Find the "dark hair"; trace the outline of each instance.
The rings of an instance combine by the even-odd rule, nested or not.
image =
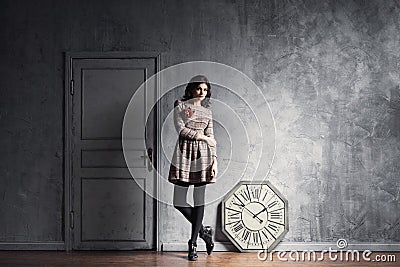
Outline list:
[[[183,95],[182,101],[186,101],[193,98],[193,89],[197,88],[199,84],[204,83],[206,84],[208,88],[206,97],[202,102],[201,100],[201,105],[205,107],[209,107],[210,105],[211,90],[211,86],[208,79],[203,75],[198,75],[191,78],[186,87],[184,97]]]

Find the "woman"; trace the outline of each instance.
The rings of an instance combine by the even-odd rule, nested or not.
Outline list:
[[[214,137],[212,115],[209,105],[211,93],[211,87],[207,78],[201,74],[192,78],[187,85],[185,90],[185,94],[181,100],[175,101],[174,116],[175,127],[179,135],[179,138],[175,148],[170,168],[168,180],[174,184],[174,207],[179,210],[192,225],[191,233],[191,237],[188,243],[188,260],[197,260],[197,240],[198,234],[205,241],[208,255],[210,255],[214,247],[212,238],[213,230],[210,226],[203,226],[202,222],[204,214],[204,204],[206,184],[215,183],[218,170],[217,167],[216,144]],[[187,203],[187,190],[190,185],[194,186],[193,196],[194,202],[194,207]]]

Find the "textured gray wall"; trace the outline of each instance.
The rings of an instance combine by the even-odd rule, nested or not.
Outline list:
[[[0,12],[1,30],[0,56],[0,146],[3,151],[0,162],[0,241],[63,241],[63,86],[64,70],[63,51],[155,51],[164,53],[163,67],[191,60],[212,60],[230,65],[244,72],[258,84],[270,104],[276,121],[277,133],[277,151],[270,177],[271,182],[287,197],[290,204],[290,230],[285,241],[331,241],[344,236],[350,241],[383,242],[399,242],[400,150],[400,91],[399,87],[400,47],[400,5],[394,1],[123,1],[9,1],[3,1]],[[183,220],[173,208],[163,209],[164,242],[188,240],[185,236],[177,237],[171,224]],[[209,206],[207,223],[216,224],[217,207]],[[220,234],[218,240],[226,240]]]

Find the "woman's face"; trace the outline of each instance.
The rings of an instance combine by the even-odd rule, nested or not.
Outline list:
[[[193,92],[193,98],[199,98],[200,100],[204,100],[206,96],[208,91],[208,87],[206,83],[202,83],[198,85],[197,88],[194,88],[192,94]]]

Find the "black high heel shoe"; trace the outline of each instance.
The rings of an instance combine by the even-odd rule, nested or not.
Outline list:
[[[209,256],[212,252],[214,248],[213,235],[214,231],[212,227],[210,226],[204,226],[203,229],[200,230],[199,234],[200,238],[202,238],[206,244],[207,253]]]
[[[197,252],[197,243],[195,242],[193,243],[190,239],[188,242],[188,259],[191,261],[196,261],[198,257]]]

